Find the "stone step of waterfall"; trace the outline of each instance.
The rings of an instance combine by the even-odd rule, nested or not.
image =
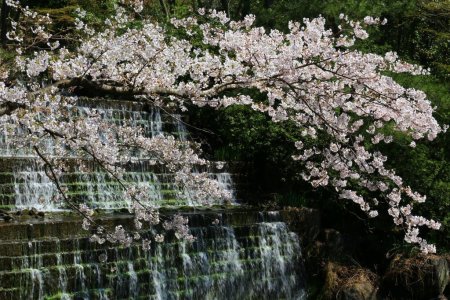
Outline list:
[[[38,172],[44,172],[42,165],[35,158],[19,157],[10,157],[4,158],[0,157],[0,176],[13,176],[19,174],[26,175],[29,173]],[[127,179],[133,179],[133,176],[137,176],[154,173],[162,175],[166,174],[169,176],[174,173],[167,172],[169,171],[166,167],[156,164],[156,165],[149,159],[142,158],[131,161],[121,167],[129,178]],[[73,158],[65,157],[66,169],[64,174],[72,174],[76,176],[92,176],[90,177],[100,176],[111,177],[105,173],[104,169],[93,162],[86,160],[84,162],[84,166],[87,171],[81,172],[78,169],[78,165],[79,161]],[[214,165],[208,166],[196,166],[198,172],[209,172],[212,174],[222,174],[229,173],[218,169]]]
[[[116,181],[100,181],[101,179],[97,177],[92,177],[92,181],[80,181],[80,178],[77,178],[79,181],[72,182],[64,180],[68,178],[71,174],[68,175],[61,180],[60,183],[65,186],[74,190],[79,189],[86,189],[93,186],[107,186],[112,188],[123,189],[122,185],[126,186],[143,184],[144,183],[152,185],[157,185],[165,190],[169,190],[175,184],[169,181],[169,178],[165,178],[168,181],[159,181],[159,175],[154,173],[150,173],[148,178],[143,179],[140,181],[124,181],[124,180],[120,182]],[[24,189],[30,185],[39,183],[40,184],[46,183],[48,182],[35,182],[25,181],[25,179],[18,179],[13,177],[14,182],[0,183],[0,189],[1,193],[7,193],[17,188],[20,189]],[[53,184],[51,181],[47,184]],[[153,178],[149,177],[153,175]],[[167,175],[163,174],[164,177]]]
[[[218,220],[220,224],[225,223],[233,224],[235,234],[251,237],[259,234],[257,230],[261,222],[269,222],[274,225],[282,225],[282,220],[286,218],[285,214],[289,215],[290,211],[273,212],[269,211],[256,213],[249,208],[242,206],[238,206],[232,207],[228,206],[224,208],[212,207],[209,208],[205,207],[194,210],[188,207],[183,208],[167,209],[161,208],[160,212],[168,216],[177,213],[181,213],[189,218],[190,229],[198,235],[204,235],[211,227],[213,221]],[[45,219],[37,219],[32,216],[21,215],[17,216],[17,223],[8,223],[0,222],[0,241],[17,240],[25,239],[40,238],[44,235],[47,237],[59,237],[60,232],[53,232],[55,226],[46,226],[46,224],[57,224],[63,232],[73,235],[76,233],[83,234],[83,232],[78,230],[81,221],[78,215],[68,212],[63,214],[59,213],[48,213]],[[96,213],[95,217],[105,224],[110,224],[112,219],[122,219],[125,224],[132,224],[133,218],[131,215],[123,214]],[[10,231],[10,225],[14,225],[14,232]],[[211,226],[205,226],[206,223]]]
[[[48,230],[42,234],[41,229],[35,229],[28,225],[26,228],[22,227],[17,228],[16,236],[10,235],[9,239],[2,238],[0,246],[0,258],[14,256],[14,258],[33,255],[30,251],[37,248],[41,249],[43,254],[62,252],[63,253],[70,253],[78,251],[75,243],[83,243],[83,245],[90,245],[94,251],[96,246],[86,240],[87,233],[78,232],[78,235],[74,235],[69,239],[59,239],[55,240],[55,237],[50,236],[51,232]],[[201,246],[199,243],[206,242],[214,242],[214,251],[220,251],[228,248],[230,242],[227,238],[228,233],[220,232],[223,228],[211,225],[202,229],[201,235],[197,227],[191,227],[191,233],[200,239],[192,247],[191,253],[195,253],[197,249]],[[248,252],[255,249],[250,246],[261,241],[262,233],[257,231],[262,226],[259,224],[251,224],[253,225],[225,227],[229,230],[232,230],[236,240],[240,244],[245,245]],[[41,237],[38,241],[30,240],[30,234],[37,234],[38,236],[44,234],[45,238]],[[271,241],[271,233],[266,233],[266,243],[270,244],[276,241]],[[238,230],[238,229],[248,227],[252,227],[255,229]],[[209,236],[214,235],[214,240],[210,240]]]
[[[92,172],[86,173],[69,170],[60,177],[61,186],[67,187],[67,196],[75,203],[86,203],[91,204],[93,208],[106,209],[114,209],[127,208],[130,204],[123,200],[124,187],[134,186],[146,188],[149,193],[149,203],[157,207],[166,206],[202,205],[191,200],[189,195],[195,195],[195,190],[190,191],[178,186],[174,178],[175,174],[165,173],[163,169],[144,161],[126,166],[122,182],[117,181],[106,173],[93,170]],[[42,168],[31,159],[0,159],[0,165],[2,172],[0,172],[0,209],[29,208],[34,207],[40,210],[50,211],[69,208],[68,204],[57,203],[59,192],[55,185],[47,176]],[[210,178],[217,179],[223,188],[233,194],[234,187],[230,174],[223,172],[218,173],[209,173]]]
[[[81,220],[77,214],[69,213],[62,214],[60,213],[49,213],[44,220],[36,219],[34,217],[20,216],[18,218],[17,223],[8,223],[0,222],[0,245],[7,241],[29,240],[35,238],[41,238],[44,236],[47,238],[59,238],[62,233],[72,236],[85,235],[86,233],[79,230],[81,224]],[[205,227],[205,224],[209,224],[216,219],[226,222],[244,226],[261,220],[260,213],[250,213],[242,207],[237,207],[233,209],[229,208],[225,211],[212,207],[199,210],[195,213],[190,209],[183,212],[178,209],[170,210],[166,210],[162,209],[161,212],[168,216],[177,213],[181,213],[189,218],[189,222],[192,231],[197,227]],[[114,220],[123,220],[122,222],[126,224],[132,224],[133,220],[132,215],[122,214],[119,215],[98,213],[94,216],[103,223],[109,225]],[[60,231],[53,231],[58,227]],[[14,231],[11,230],[13,225]],[[54,226],[46,226],[48,225],[56,225]],[[202,211],[202,214],[197,213]]]
[[[131,208],[131,202],[124,200],[120,194],[118,195],[111,192],[103,192],[101,193],[69,193],[68,196],[72,204],[83,203],[93,209],[112,210],[119,210]],[[17,201],[17,194],[4,194],[0,196],[0,209],[8,211],[20,209],[26,209],[33,207],[40,211],[50,211],[69,210],[71,206],[63,202],[55,202],[49,203],[45,201],[40,202],[38,198],[33,205],[28,204],[30,200],[36,199],[35,194],[21,194],[21,198],[29,199],[26,201]],[[170,208],[183,207],[203,207],[202,203],[197,203],[184,196],[178,197],[177,198],[175,192],[172,194],[164,194],[155,197],[149,196],[149,200],[141,202],[143,204],[155,208],[159,208],[166,207]]]
[[[81,271],[85,280],[94,280],[90,287],[91,292],[96,289],[109,290],[112,295],[114,286],[125,287],[133,280],[139,283],[139,289],[148,293],[154,293],[156,289],[153,278],[161,274],[156,271],[149,269],[130,273],[128,270],[128,264],[124,264],[123,267],[113,265],[114,271],[105,276],[103,275],[109,271],[109,266],[105,268],[98,265],[86,266],[60,266],[59,268],[47,269],[27,269],[19,273],[11,273],[7,276],[0,276],[3,284],[8,287],[8,290],[18,292],[23,287],[23,283],[35,276],[36,272],[40,272],[43,287],[46,291],[46,294],[60,293],[58,284],[62,271],[66,278],[75,278],[75,280],[68,280],[64,285],[66,290],[73,291],[78,291],[77,285],[82,286],[77,279]],[[184,287],[192,287],[188,290],[176,289],[180,295],[187,292],[196,293],[196,288],[208,283],[243,280],[247,278],[257,278],[258,282],[255,285],[271,287],[269,285],[282,286],[282,280],[292,281],[293,286],[296,279],[295,270],[287,270],[294,275],[276,274],[269,274],[258,278],[264,270],[262,264],[252,265],[247,269],[237,270],[230,268],[230,271],[219,272],[209,271],[204,275],[194,275],[201,270],[191,270],[190,274],[185,274],[182,276],[176,277],[183,269],[171,268],[165,267],[164,271],[167,275],[174,274],[172,278],[165,278],[165,286]],[[48,283],[49,279],[54,280],[55,284]],[[101,288],[106,286],[102,282],[107,283],[109,288]],[[102,274],[99,276],[94,273]]]
[[[26,218],[18,220],[14,223],[0,223],[0,299],[61,299],[64,295],[70,298],[99,299],[102,295],[114,299],[148,299],[149,295],[155,299],[277,299],[302,299],[305,287],[299,240],[282,221],[282,214],[271,212],[260,213],[249,209],[237,208],[233,210],[186,211],[184,215],[188,216],[192,234],[197,238],[192,244],[177,240],[172,234],[167,233],[165,243],[152,243],[152,250],[144,251],[138,243],[127,248],[106,243],[101,245],[89,242],[88,232],[80,230],[81,220],[72,214],[56,213],[42,220]],[[104,215],[98,216],[107,227],[120,223],[130,227],[133,219],[130,215]],[[166,211],[162,216],[169,217],[178,210]],[[153,233],[147,229],[141,232],[142,236]],[[221,224],[213,225],[214,219],[219,219]]]
[[[50,240],[46,241],[42,240],[37,244],[21,243],[4,243],[0,249],[0,261],[3,269],[0,272],[13,270],[27,260],[30,267],[47,267],[57,264],[67,264],[73,262],[76,257],[80,257],[89,261],[91,258],[83,256],[87,253],[80,252],[80,248],[89,247],[90,251],[89,255],[96,257],[104,252],[116,263],[123,259],[118,253],[114,253],[116,248],[97,248],[90,243],[86,238],[78,239],[78,243],[74,246],[74,240]],[[190,245],[189,254],[192,260],[201,260],[204,255],[216,258],[217,265],[226,264],[229,253],[230,239],[219,240],[209,238],[205,238]],[[266,243],[269,236],[257,238],[248,239],[236,237],[237,244],[241,245],[241,248],[233,250],[243,256],[241,263],[250,263],[256,261],[259,254],[272,247],[274,243]],[[282,244],[281,242],[277,245],[280,249],[280,257],[286,256],[285,252],[289,243]],[[175,242],[165,244],[166,247],[172,247],[179,252],[183,245]],[[138,255],[139,248],[128,248],[127,252]],[[202,248],[206,245],[212,245],[211,249],[206,251]],[[285,240],[290,240],[288,236]]]
[[[75,299],[111,299],[112,294],[111,289],[91,289],[80,292],[74,293],[69,293],[59,292],[52,295],[45,295],[45,300],[52,300]],[[25,294],[21,293],[20,289],[6,290],[0,289],[0,299],[5,300],[16,300],[18,295],[24,297],[20,297],[20,299],[26,298],[26,295],[30,297],[26,299],[42,299],[39,294],[39,286],[35,287],[36,291],[32,294]],[[154,300],[155,298],[149,298]],[[148,299],[148,297],[144,299]]]
[[[130,264],[132,264],[133,274],[140,278],[140,282],[145,282],[144,278],[150,279],[157,271],[147,268],[149,264],[158,263],[154,261],[149,263],[147,259],[142,259],[142,264],[136,265],[132,260],[117,262],[98,264],[100,263],[78,264],[74,263],[70,264],[58,265],[50,267],[45,266],[37,268],[30,267],[0,273],[0,279],[2,283],[9,288],[18,288],[23,284],[23,280],[17,279],[27,278],[36,270],[46,274],[54,275],[60,273],[62,269],[69,276],[82,269],[87,272],[96,270],[101,271],[103,277],[101,281],[110,281],[118,279],[118,277],[130,277]],[[241,275],[260,272],[266,262],[264,258],[254,259],[252,263],[244,264],[234,261],[228,261],[221,264],[217,264],[213,262],[207,264],[208,273],[203,275],[197,275],[205,266],[195,269],[185,269],[186,266],[182,264],[165,265],[164,271],[168,273],[178,274],[182,271],[187,271],[191,273],[188,278],[182,276],[170,279],[173,281],[184,282],[188,281],[193,282],[199,281],[208,277],[213,278],[224,278],[232,274],[240,273]],[[272,272],[268,278],[275,279],[280,275]],[[116,269],[114,272],[108,272],[111,268]],[[291,257],[280,257],[288,260]],[[236,263],[240,268],[236,269]],[[212,261],[214,258],[207,258]],[[292,271],[293,266],[289,265]]]

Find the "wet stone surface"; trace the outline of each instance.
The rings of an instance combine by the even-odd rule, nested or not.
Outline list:
[[[149,299],[300,299],[304,297],[305,282],[299,238],[296,234],[290,231],[278,212],[264,213],[249,210],[241,211],[236,210],[228,212],[218,211],[188,212],[192,234],[196,237],[196,241],[190,244],[169,236],[164,243],[159,244],[152,241],[152,249],[144,252],[139,244],[126,248],[107,244],[99,245],[89,242],[86,233],[81,230],[80,221],[77,217],[55,213],[39,219],[24,216],[11,223],[0,222],[0,299],[137,299],[142,298]],[[103,220],[106,224],[129,223],[131,219],[129,215],[104,215]],[[211,224],[214,219],[219,219],[219,225]]]

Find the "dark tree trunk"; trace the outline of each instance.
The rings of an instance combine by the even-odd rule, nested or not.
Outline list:
[[[1,44],[4,48],[6,46],[7,42],[7,36],[6,36],[8,29],[8,23],[9,7],[6,3],[6,0],[3,0],[2,2],[0,18],[0,38]]]

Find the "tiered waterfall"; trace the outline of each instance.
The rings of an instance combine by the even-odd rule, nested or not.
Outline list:
[[[146,187],[157,205],[162,209],[162,214],[168,216],[181,210],[189,217],[189,225],[196,240],[192,243],[177,240],[174,236],[168,235],[164,243],[153,243],[150,251],[144,251],[138,244],[127,248],[106,244],[100,245],[89,242],[88,233],[82,230],[80,219],[68,213],[63,203],[54,202],[58,191],[37,162],[37,158],[28,146],[15,147],[14,138],[22,132],[0,132],[0,209],[25,212],[34,207],[41,211],[46,211],[45,217],[19,217],[9,222],[0,221],[0,299],[238,299],[301,299],[305,297],[305,284],[299,238],[291,231],[277,212],[262,212],[234,205],[228,209],[197,208],[193,211],[185,208],[196,206],[179,187],[174,184],[171,175],[146,163],[145,158],[127,167],[124,180]],[[132,219],[129,215],[117,213],[118,209],[126,208],[129,204],[122,199],[119,185],[102,171],[93,167],[92,172],[87,174],[72,170],[61,179],[69,189],[68,194],[74,201],[83,202],[103,212],[102,222],[111,225],[132,223]],[[87,108],[95,107],[102,117],[110,122],[142,127],[147,136],[171,134],[180,139],[187,139],[188,135],[180,117],[162,114],[157,108],[145,107],[137,103],[114,101],[94,101],[80,100],[77,112],[82,115]],[[234,194],[231,174],[212,171],[210,176],[218,179],[222,186]],[[52,144],[50,140],[45,144],[51,154]],[[116,214],[106,213],[115,210]]]

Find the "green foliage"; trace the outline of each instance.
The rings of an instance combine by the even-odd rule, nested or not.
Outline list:
[[[36,11],[44,15],[48,15],[52,18],[53,22],[53,27],[60,29],[63,27],[71,26],[75,20],[73,16],[73,13],[78,6],[73,5],[69,5],[59,8],[44,8],[36,9]]]
[[[75,0],[81,8],[87,11],[87,20],[91,23],[99,24],[103,24],[103,20],[110,16],[114,11],[114,5],[118,3],[118,0],[107,0],[103,1],[99,0]]]
[[[214,138],[209,138],[213,144],[211,148],[214,149],[212,155],[214,159],[223,160],[246,161],[255,160],[276,161],[287,158],[291,154],[294,149],[293,144],[296,138],[288,132],[296,132],[290,128],[273,123],[265,114],[256,112],[246,106],[231,106],[217,113],[207,110],[197,111],[191,122],[195,124],[195,120],[201,120],[199,126],[203,126],[207,125],[209,130],[215,133]],[[209,122],[204,122],[206,118]]]
[[[2,62],[7,61],[9,61],[15,58],[15,53],[10,51],[8,51],[4,49],[0,48],[0,59]]]
[[[219,115],[219,122],[224,125],[219,130],[222,137],[231,142],[225,147],[237,156],[232,159],[239,160],[246,160],[257,157],[263,158],[274,161],[284,157],[293,150],[292,146],[295,140],[289,133],[291,129],[280,126],[270,121],[267,116],[261,113],[254,113],[253,110],[245,106],[233,106],[226,109]],[[288,143],[292,144],[290,147],[286,147]]]
[[[426,204],[417,206],[418,211],[426,216],[432,217],[442,222],[444,227],[442,231],[438,233],[434,233],[439,245],[450,250],[450,132],[447,132],[431,142],[427,141],[418,142],[416,148],[410,148],[407,143],[397,144],[392,147],[388,146],[383,149],[384,153],[391,157],[390,166],[396,169],[406,182],[419,192],[428,196]],[[416,76],[397,74],[393,78],[405,87],[413,87],[425,91],[428,97],[437,108],[435,115],[440,124],[450,124],[450,84],[432,76]]]
[[[448,78],[450,77],[450,1],[422,1],[418,7],[417,12],[408,16],[407,20],[415,29],[411,36],[411,41],[406,41],[404,46],[405,52],[413,59],[432,68],[435,73]]]
[[[103,26],[103,22],[107,17],[111,16],[114,11],[114,5],[118,3],[118,0],[108,0],[104,1],[98,0],[54,0],[50,1],[26,1],[28,5],[39,13],[45,15],[49,15],[53,22],[49,29],[55,33],[64,32],[70,32],[75,20],[75,9],[80,8],[87,12],[86,17],[86,21],[92,26],[99,27]]]

